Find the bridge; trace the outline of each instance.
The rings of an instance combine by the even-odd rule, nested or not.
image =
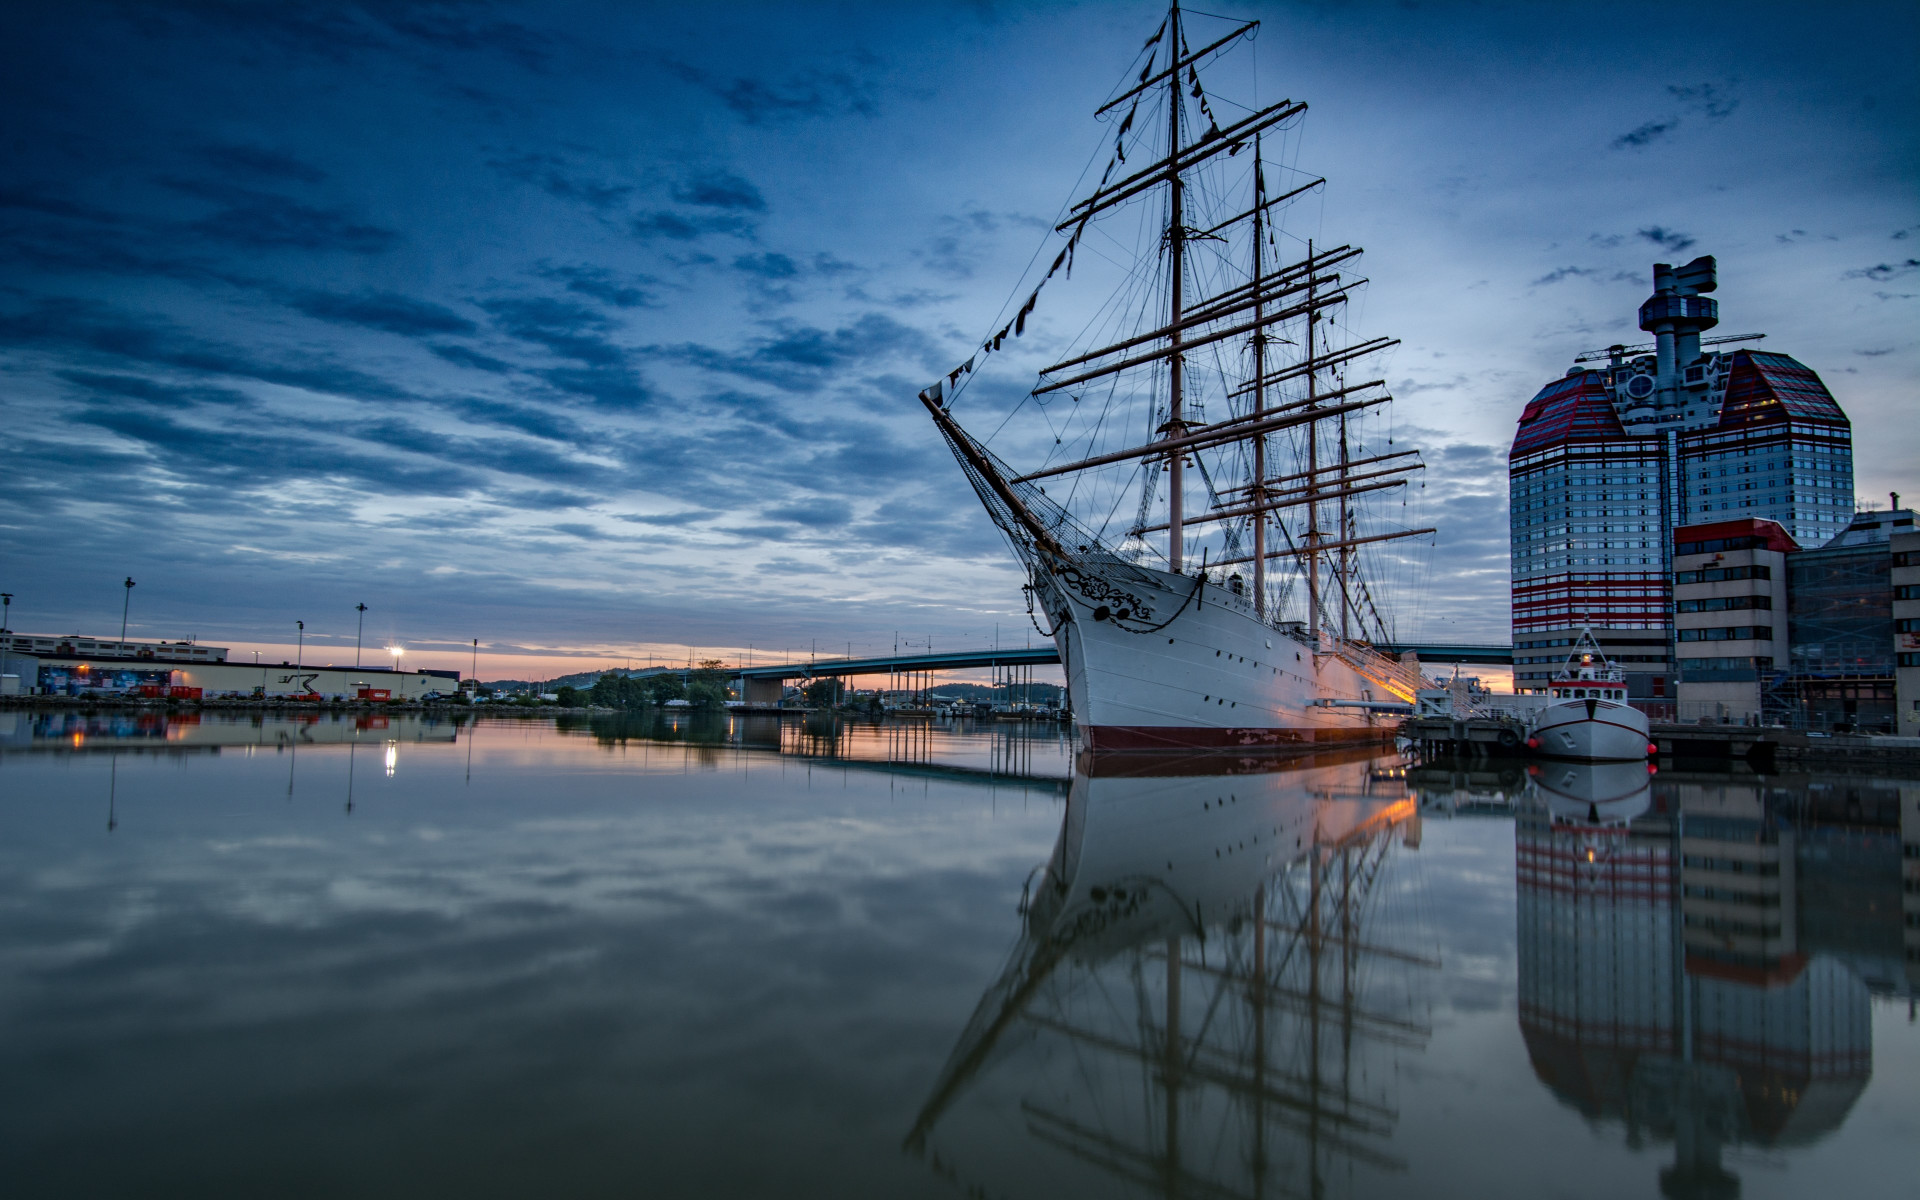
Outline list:
[[[884,675],[909,675],[982,668],[1042,666],[1061,662],[1056,647],[1048,646],[1011,649],[988,648],[922,653],[816,659],[759,666],[721,668],[726,675],[742,682],[742,694],[751,702],[778,703],[781,686],[788,680]],[[1512,665],[1513,653],[1511,645],[1452,643],[1393,643],[1376,645],[1376,650],[1396,656],[1412,650],[1423,666],[1441,664]],[[671,674],[686,679],[693,671],[684,667],[658,667],[627,672],[636,679]]]
[[[791,663],[731,670],[733,676],[748,679],[771,680],[942,671],[1005,665],[1034,665],[1057,664],[1060,660],[1056,647],[1050,645],[1034,648],[965,650],[926,654],[887,655],[859,658],[818,659],[805,663]],[[1512,665],[1513,653],[1511,645],[1448,643],[1377,644],[1376,650],[1396,656],[1412,650],[1423,664],[1447,664]]]

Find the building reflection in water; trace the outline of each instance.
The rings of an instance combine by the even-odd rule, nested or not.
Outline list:
[[[1387,1145],[1398,1116],[1388,1086],[1393,1055],[1429,1037],[1418,981],[1433,967],[1409,890],[1385,882],[1388,857],[1420,843],[1418,811],[1399,772],[1371,770],[1367,754],[1347,752],[1276,764],[1242,759],[1136,760],[1081,756],[1053,854],[1028,883],[1018,940],[953,1047],[905,1141],[937,1173],[993,1194],[1008,1189],[1005,1148],[954,1113],[973,1092],[1014,1093],[1028,1143],[1156,1194],[1223,1196],[1313,1195],[1357,1164],[1390,1171],[1403,1166]]]
[[[1534,1071],[1559,1099],[1592,1118],[1623,1122],[1629,1144],[1671,1143],[1673,1161],[1660,1172],[1661,1193],[1676,1197],[1732,1197],[1740,1182],[1721,1162],[1724,1146],[1782,1147],[1808,1143],[1838,1128],[1870,1079],[1871,992],[1912,992],[1916,965],[1902,935],[1902,819],[1920,803],[1920,792],[1858,780],[1826,786],[1813,782],[1653,775],[1642,764],[1537,765],[1516,807],[1519,1020]]]

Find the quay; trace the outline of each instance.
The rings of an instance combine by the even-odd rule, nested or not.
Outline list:
[[[1920,738],[1810,733],[1772,726],[1654,723],[1649,734],[1662,759],[1743,763],[1763,773],[1817,764],[1826,768],[1853,766],[1864,768],[1920,765]],[[1526,748],[1527,726],[1523,719],[1502,715],[1456,718],[1445,714],[1410,718],[1400,726],[1401,735],[1425,756],[1464,758],[1526,758],[1533,754]]]

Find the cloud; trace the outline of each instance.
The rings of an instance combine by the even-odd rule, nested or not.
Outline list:
[[[621,361],[625,353],[603,337],[609,323],[600,313],[573,302],[549,297],[491,299],[479,303],[493,318],[496,328],[509,336],[544,347],[556,356],[587,363],[604,365]]]
[[[349,295],[307,290],[288,301],[291,306],[312,317],[338,324],[357,326],[413,337],[435,334],[460,334],[476,332],[477,325],[444,306],[392,293],[365,292]]]
[[[437,51],[494,51],[533,71],[546,67],[552,39],[528,27],[511,21],[482,19],[479,14],[485,10],[477,6],[441,5],[376,6],[366,10],[368,17],[381,23],[391,31]]]
[[[762,339],[744,354],[690,342],[658,351],[703,368],[803,390],[817,390],[827,372],[854,364],[899,356],[924,357],[931,352],[931,342],[926,335],[883,314],[869,313],[840,328],[829,330],[809,325],[789,324],[778,326],[778,333]]]
[[[793,523],[815,528],[833,528],[847,524],[852,518],[852,511],[847,502],[825,498],[812,498],[801,502],[762,510],[764,519]]]
[[[56,371],[58,377],[90,393],[178,408],[202,404],[211,404],[229,407],[244,407],[253,405],[253,399],[244,392],[210,385],[182,386],[163,383],[143,377],[73,370]]]
[[[437,356],[456,365],[492,373],[503,374],[514,370],[511,365],[497,358],[476,352],[466,347],[455,345],[434,345],[429,348]]]
[[[366,255],[382,253],[401,242],[398,232],[356,218],[343,209],[317,207],[276,194],[185,179],[169,179],[162,181],[175,190],[222,205],[216,212],[183,225],[184,231],[206,240],[252,249],[293,249],[340,252]]]
[[[1739,106],[1739,101],[1728,97],[1722,89],[1713,84],[1704,83],[1693,87],[1668,86],[1667,91],[1685,108],[1705,117],[1711,122],[1718,122],[1732,113]]]
[[[836,115],[877,116],[878,82],[849,70],[812,70],[798,73],[777,84],[746,76],[725,77],[682,62],[672,61],[668,65],[677,75],[715,95],[747,125],[762,125],[800,118]],[[854,64],[871,74],[879,63],[871,55],[858,55]]]
[[[1879,357],[1889,355],[1895,353],[1896,348],[1892,347],[1887,348],[1865,349],[1860,349],[1853,351],[1857,355],[1867,357]]]
[[[726,515],[719,511],[693,509],[681,511],[655,514],[617,514],[617,519],[630,523],[661,526],[680,526],[708,521]]]
[[[1598,269],[1569,266],[1557,269],[1533,281],[1530,286],[1542,286],[1557,283],[1569,278],[1591,277],[1601,274]]]
[[[589,507],[598,502],[597,498],[589,495],[558,489],[525,489],[498,494],[491,502],[505,508],[528,510],[534,509],[549,510],[584,507]]]
[[[1675,254],[1681,253],[1696,244],[1695,239],[1689,235],[1659,226],[1653,226],[1636,231],[1637,236]]]
[[[757,212],[764,212],[767,206],[763,196],[753,184],[737,175],[722,170],[703,173],[675,187],[672,192],[673,199],[681,203],[695,206]]]
[[[550,409],[476,397],[466,397],[449,402],[447,408],[469,420],[516,430],[543,439],[578,444],[586,440],[589,434],[580,424]]]
[[[1677,127],[1679,123],[1677,118],[1664,121],[1648,122],[1614,139],[1611,145],[1613,149],[1640,148],[1648,145],[1669,133]]]
[[[682,241],[691,241],[710,233],[750,236],[752,227],[748,222],[736,216],[713,215],[690,218],[668,210],[654,210],[636,215],[629,221],[629,228],[634,235],[643,240],[659,238]]]
[[[289,155],[262,147],[239,144],[215,144],[201,147],[194,151],[194,156],[208,165],[230,174],[281,182],[317,183],[327,178],[324,171]]]
[[[1850,270],[1844,273],[1843,278],[1850,279],[1867,279],[1879,282],[1884,282],[1910,273],[1920,268],[1920,259],[1909,258],[1898,264],[1881,263],[1869,268]]]
[[[411,399],[410,393],[393,382],[325,358],[277,362],[257,357],[246,351],[186,335],[168,321],[126,314],[97,302],[48,297],[26,310],[0,313],[0,344],[73,352],[78,351],[209,374],[249,378],[290,387],[362,399]]]
[[[801,273],[798,265],[787,255],[769,252],[755,255],[744,255],[735,259],[733,265],[740,271],[766,279],[790,279]]]
[[[535,373],[556,391],[584,399],[599,407],[616,410],[633,411],[651,404],[658,396],[637,371],[625,366],[596,366],[579,368],[550,368]]]
[[[531,153],[509,158],[491,160],[488,164],[514,180],[534,186],[559,199],[581,203],[593,209],[605,209],[624,200],[635,190],[629,185],[604,182],[575,173],[564,159],[548,153]]]
[[[637,285],[657,282],[650,275],[631,276],[632,282],[621,282],[611,271],[604,268],[584,266],[561,267],[544,265],[538,271],[543,277],[563,283],[568,291],[587,296],[618,308],[648,307],[654,304],[652,295]]]

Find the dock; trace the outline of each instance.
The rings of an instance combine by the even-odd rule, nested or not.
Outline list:
[[[1664,759],[1742,763],[1762,773],[1813,766],[1840,770],[1920,766],[1920,739],[1797,731],[1775,726],[1657,723],[1650,726],[1650,739]],[[1457,718],[1442,714],[1410,718],[1400,726],[1401,736],[1412,742],[1423,756],[1461,758],[1526,758],[1533,753],[1526,747],[1527,725],[1522,719],[1500,715]]]

